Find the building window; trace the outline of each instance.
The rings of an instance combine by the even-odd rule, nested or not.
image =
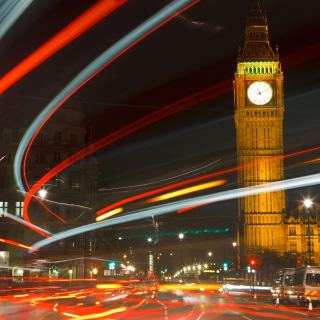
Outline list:
[[[76,134],[72,133],[71,134],[71,144],[74,145],[76,144]]]
[[[61,153],[59,152],[54,152],[54,159],[53,159],[55,163],[60,163],[61,161]]]
[[[290,248],[290,252],[296,253],[297,251],[297,246],[296,242],[292,241],[291,240],[289,244]]]
[[[61,132],[54,132],[54,144],[56,145],[60,145],[61,143]]]
[[[15,214],[17,217],[21,217],[22,219],[23,215],[23,208],[24,202],[16,202]]]
[[[5,132],[4,135],[4,143],[7,144],[11,142],[11,132]]]
[[[289,227],[289,235],[296,235],[296,227]]]
[[[35,161],[37,163],[44,163],[44,154],[36,154]]]
[[[1,217],[3,216],[2,212],[6,212],[7,214],[8,210],[8,202],[0,202],[0,217]]]

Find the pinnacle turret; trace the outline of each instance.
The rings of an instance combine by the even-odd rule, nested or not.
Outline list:
[[[245,43],[244,48],[242,53],[240,52],[238,59],[239,62],[262,61],[279,61],[278,57],[273,51],[269,43],[268,27],[266,14],[263,14],[258,0],[252,0],[252,5],[250,13],[246,21],[246,32]]]
[[[266,15],[263,15],[260,5],[258,0],[253,0],[251,9],[250,14],[247,18],[246,22],[247,26],[260,26],[267,25],[267,20]]]

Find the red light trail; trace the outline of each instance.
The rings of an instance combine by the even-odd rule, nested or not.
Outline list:
[[[13,241],[0,238],[0,242],[6,243],[9,244],[20,247],[27,249],[29,249],[37,251],[40,249],[29,246],[24,245]]]
[[[40,64],[72,41],[90,28],[105,17],[123,4],[129,0],[101,0],[94,5],[81,15],[75,20],[49,40],[26,58],[4,76],[0,80],[0,94],[1,94],[12,85],[21,78]]]
[[[230,79],[197,93],[169,105],[147,116],[142,118],[104,138],[67,159],[49,172],[42,178],[38,182],[30,191],[26,197],[24,215],[26,221],[30,222],[27,212],[27,208],[30,201],[33,196],[41,186],[62,170],[73,163],[109,144],[121,138],[146,126],[164,118],[188,107],[232,90],[232,83],[233,79]],[[35,137],[42,127],[51,116],[71,95],[82,87],[86,83],[97,74],[112,62],[132,47],[161,26],[176,16],[201,0],[197,0],[169,18],[147,33],[138,40],[129,46],[90,77],[64,99],[42,124],[32,139],[29,145],[24,158],[23,170],[26,183],[27,184],[25,168],[27,156],[31,145]],[[315,58],[320,52],[309,55],[307,59],[301,60],[297,59],[301,53],[299,51],[283,59],[288,58],[289,60],[298,61],[295,65]],[[306,52],[313,51],[316,45],[315,45],[302,49]],[[34,227],[33,229],[43,235],[45,234]]]
[[[24,202],[24,217],[26,221],[31,223],[27,213],[27,208],[30,201],[33,196],[38,189],[43,186],[43,184],[52,178],[56,173],[52,174],[55,171],[59,172],[73,163],[109,144],[145,126],[143,120],[150,117],[150,115],[139,120],[128,126],[123,128],[88,147],[62,162],[43,177],[29,190]],[[26,160],[31,146],[36,136],[43,126],[55,111],[71,96],[96,75],[120,56],[153,32],[169,21],[201,0],[196,0],[167,19],[145,34],[126,48],[87,79],[73,91],[58,105],[41,125],[36,132],[30,142],[25,154],[23,166],[24,179],[27,185],[26,172]],[[153,116],[149,121],[152,123],[159,120],[157,114],[155,119]],[[44,233],[35,228],[31,228],[35,231],[43,235]],[[172,113],[177,112],[172,109]],[[167,115],[163,115],[164,118]],[[164,110],[162,109],[158,111]]]
[[[154,194],[172,189],[178,187],[195,182],[206,179],[216,176],[233,172],[241,169],[259,164],[260,162],[255,163],[240,167],[236,167],[224,170],[209,174],[179,182],[168,186],[163,187],[153,190],[134,196],[128,198],[117,202],[108,206],[101,210],[97,211],[97,216],[116,207],[123,204],[149,196]],[[274,158],[261,162],[262,163],[273,161],[309,152],[313,151],[320,150],[320,147],[314,148],[286,155]],[[201,204],[187,208],[183,208],[177,212],[179,213],[207,204]]]

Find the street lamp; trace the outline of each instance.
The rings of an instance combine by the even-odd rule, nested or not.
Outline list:
[[[237,248],[237,242],[233,242],[232,245],[234,249],[234,254],[235,258],[234,256],[235,262],[235,266],[237,270],[238,268],[238,263]]]
[[[209,252],[208,255],[210,258],[212,256],[212,252]]]
[[[304,204],[307,209],[308,219],[308,226],[307,233],[309,242],[308,244],[309,260],[309,264],[311,267],[311,240],[310,223],[310,208],[312,204],[312,201],[310,199],[306,199],[305,201],[304,199]]]
[[[179,234],[180,244],[180,267],[182,267],[182,241],[184,237],[184,234],[182,233]]]
[[[47,191],[43,189],[39,191],[39,196],[42,198],[40,199],[44,199],[47,193]]]
[[[150,244],[152,242],[152,238],[148,238],[147,240]]]

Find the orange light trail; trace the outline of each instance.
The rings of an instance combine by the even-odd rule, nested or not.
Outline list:
[[[29,249],[37,251],[40,249],[36,248],[32,248],[34,247],[24,245],[13,241],[0,238],[0,240],[1,242],[13,245],[27,249]]]
[[[320,161],[320,158],[315,158],[317,159],[308,160],[310,161],[300,162],[300,163],[288,166],[287,168],[290,168],[302,165],[310,164],[311,163],[315,163]]]
[[[165,200],[175,197],[199,191],[217,186],[224,184],[227,181],[225,180],[220,180],[218,181],[210,182],[199,185],[194,186],[176,191],[159,196],[145,201],[147,203]]]
[[[230,91],[233,87],[233,79],[230,79],[213,86],[169,105],[153,113],[142,118],[102,139],[67,159],[54,168],[38,181],[34,187],[30,190],[25,199],[25,213],[24,211],[25,220],[31,223],[28,217],[27,208],[31,199],[38,189],[54,176],[70,165],[88,155],[130,134],[146,126],[184,109],[222,94]],[[124,50],[117,56],[100,69],[66,97],[49,116],[45,122],[40,127],[32,139],[26,152],[23,167],[24,176],[26,182],[26,176],[25,169],[27,156],[33,140],[44,124],[59,107],[80,88],[108,65],[148,35],[173,18],[199,1],[197,0],[168,19],[135,42]],[[282,59],[288,58],[288,65],[291,60],[299,59],[300,51],[299,51]],[[112,205],[98,211],[97,214],[99,215],[119,205],[118,201],[117,205]],[[139,196],[133,197],[120,201],[122,203],[130,202],[132,198],[139,199]],[[310,46],[303,49],[307,52],[314,50],[314,46]],[[313,55],[309,55],[307,60],[299,61],[302,63],[316,57]],[[33,230],[43,235],[45,235],[43,231],[39,230],[35,227]],[[302,151],[301,153],[319,149],[318,148]]]
[[[99,215],[106,211],[118,206],[155,194],[168,190],[182,186],[188,184],[217,176],[233,172],[247,167],[259,164],[260,163],[255,163],[244,166],[231,168],[213,173],[190,179],[180,182],[167,186],[156,189],[137,195],[121,200],[102,209],[97,211],[97,215]],[[312,149],[305,150],[290,154],[274,158],[262,162],[262,163],[270,161],[274,161],[280,159],[298,155],[313,151],[320,150],[320,146]],[[193,208],[198,207],[206,203],[182,209],[177,212],[180,213],[186,211]]]
[[[118,208],[116,209],[115,209],[104,214],[99,216],[99,217],[96,218],[96,221],[100,221],[105,219],[118,213],[122,212],[123,210],[122,208]]]
[[[13,84],[48,58],[68,44],[90,28],[105,17],[123,4],[129,0],[101,0],[94,5],[45,43],[21,62],[4,76],[0,80],[0,95]]]
[[[108,136],[80,151],[64,161],[50,171],[35,184],[29,191],[24,202],[24,217],[27,222],[31,223],[27,211],[28,205],[31,199],[38,190],[48,181],[59,172],[75,162],[117,140],[147,125],[159,120],[159,111],[140,119]],[[169,21],[200,1],[201,0],[195,0],[195,1],[174,14],[170,17],[145,34],[136,41],[127,47],[121,52],[88,78],[65,98],[51,113],[38,129],[31,140],[25,154],[23,165],[23,170],[24,178],[27,184],[26,173],[26,160],[32,144],[36,136],[46,122],[57,109],[71,96],[96,75],[111,63],[127,51],[146,37]],[[33,230],[43,235],[44,235],[44,232],[36,228],[36,225]],[[177,112],[174,108],[169,110],[169,114]],[[166,110],[170,109],[171,105],[164,108]],[[166,117],[168,115],[164,114],[160,118]],[[181,109],[187,108],[185,107]]]
[[[109,315],[125,311],[128,308],[124,307],[120,307],[122,308],[118,308],[110,310],[109,310],[105,312],[95,314],[91,314],[83,316],[77,316],[77,319],[81,320],[92,319],[99,319],[103,317],[109,316]],[[72,315],[75,316],[77,315]]]

